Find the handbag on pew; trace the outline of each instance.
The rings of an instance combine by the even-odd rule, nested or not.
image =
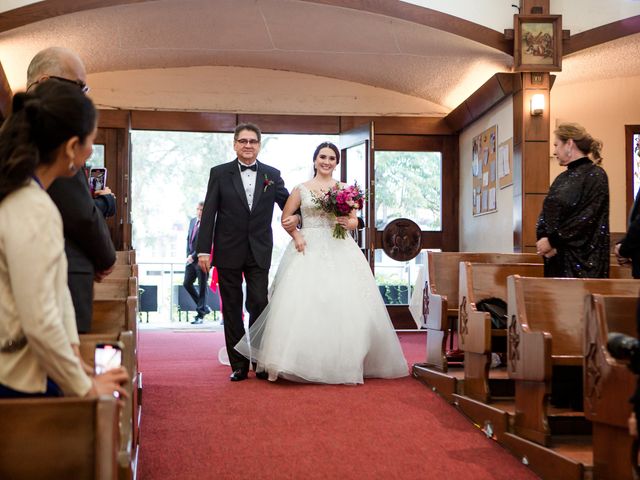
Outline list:
[[[478,311],[490,312],[492,328],[497,329],[506,329],[508,321],[507,304],[504,300],[496,297],[492,297],[485,299],[483,299],[476,303],[476,307]]]

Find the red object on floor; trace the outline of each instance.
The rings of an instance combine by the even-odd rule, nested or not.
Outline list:
[[[230,368],[217,363],[217,355],[224,342],[223,332],[196,332],[142,331],[139,364],[144,376],[143,409],[138,473],[141,480],[204,479],[418,479],[458,478],[473,479],[532,479],[537,477],[500,446],[487,438],[451,406],[412,377],[394,380],[366,379],[365,384],[356,386],[299,384],[282,381],[274,383],[256,379],[252,373],[247,381],[229,382]],[[409,364],[425,360],[425,338],[422,333],[402,333],[400,337]]]

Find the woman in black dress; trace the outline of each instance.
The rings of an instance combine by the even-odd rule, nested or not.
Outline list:
[[[600,153],[602,146],[601,142],[591,137],[581,125],[569,123],[558,125],[555,131],[554,153],[561,166],[567,166],[566,170],[555,179],[550,188],[537,223],[537,253],[544,257],[545,265],[545,277],[607,278],[609,273],[609,196],[608,179],[604,170],[599,166],[602,160]]]

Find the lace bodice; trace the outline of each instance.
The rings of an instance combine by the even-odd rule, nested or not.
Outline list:
[[[302,228],[333,228],[335,224],[335,217],[317,208],[317,207],[312,198],[312,193],[304,184],[300,184],[295,188],[299,189],[301,200]]]

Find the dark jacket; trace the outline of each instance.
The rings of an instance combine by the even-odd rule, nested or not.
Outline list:
[[[244,263],[250,251],[259,266],[266,269],[270,267],[273,245],[273,236],[271,226],[274,207],[276,203],[283,209],[289,194],[277,169],[258,162],[252,209],[249,209],[238,165],[238,160],[211,168],[211,172],[198,236],[197,253],[209,253],[213,243],[215,247],[212,264],[221,268],[240,268]]]
[[[629,218],[627,233],[620,243],[620,255],[623,257],[632,259],[632,272],[633,278],[640,279],[640,191],[639,191],[634,202]]]
[[[49,195],[60,211],[63,221],[65,241],[65,250],[68,262],[68,276],[69,286],[76,314],[76,319],[79,333],[91,331],[94,273],[98,271],[106,270],[116,262],[116,252],[105,219],[96,206],[90,192],[85,174],[81,169],[77,174],[69,178],[60,178],[54,181],[48,190]]]

